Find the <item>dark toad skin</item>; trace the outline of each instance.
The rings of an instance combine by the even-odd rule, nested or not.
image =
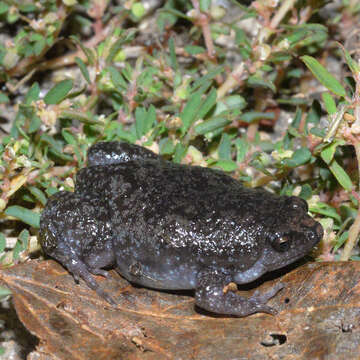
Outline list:
[[[61,191],[50,198],[41,216],[40,229],[40,238],[44,251],[64,265],[76,279],[82,278],[93,289],[110,303],[115,304],[111,296],[101,289],[92,274],[107,276],[107,272],[102,268],[112,266],[126,279],[137,284],[156,289],[195,289],[196,304],[202,308],[215,313],[243,316],[258,312],[276,313],[266,302],[284,286],[280,283],[267,293],[261,295],[256,292],[251,298],[244,298],[231,291],[224,291],[224,287],[231,282],[242,284],[251,282],[265,273],[282,267],[304,256],[322,239],[323,231],[322,226],[308,215],[307,203],[299,197],[278,196],[259,188],[252,189],[243,187],[238,181],[220,171],[196,166],[179,165],[162,159],[152,152],[139,146],[117,142],[97,143],[88,150],[88,166],[78,172],[74,193]]]

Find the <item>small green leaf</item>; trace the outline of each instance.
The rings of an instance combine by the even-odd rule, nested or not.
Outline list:
[[[248,85],[252,87],[263,87],[267,88],[271,90],[275,93],[276,92],[276,88],[273,82],[270,80],[254,75],[253,75],[249,77],[247,81]]]
[[[353,186],[352,182],[350,178],[343,168],[339,165],[335,159],[334,158],[330,164],[329,163],[329,168],[332,173],[343,188],[348,191],[351,191]]]
[[[345,243],[348,238],[349,233],[350,232],[346,231],[339,236],[333,249],[333,252],[335,252]]]
[[[88,83],[89,84],[91,84],[91,82],[88,70],[85,64],[81,58],[77,57],[75,57],[75,60],[80,69],[81,72],[83,76]]]
[[[123,128],[122,126],[118,126],[116,131],[116,135],[120,140],[124,140],[130,143],[134,143],[137,139],[137,137],[134,133],[127,131],[123,130]],[[120,125],[122,125],[121,123]]]
[[[235,144],[237,151],[236,160],[237,162],[241,162],[244,161],[244,160],[249,148],[249,145],[247,141],[246,141],[242,138],[238,138],[235,140]]]
[[[320,156],[321,154],[321,158],[328,164],[332,161],[337,147],[337,146],[342,144],[337,141],[334,141],[331,143],[322,150]]]
[[[3,298],[7,296],[12,294],[12,293],[8,288],[1,286],[0,287],[0,298]],[[0,351],[0,355],[4,354],[5,352],[6,351],[2,348],[5,351],[1,352]]]
[[[211,0],[200,0],[200,9],[202,12],[206,12],[210,10],[209,9],[211,5]]]
[[[120,35],[119,39],[113,44],[112,43],[111,47],[109,51],[109,54],[106,59],[106,63],[111,63],[115,57],[122,48],[124,44],[131,42],[134,38],[136,33],[138,30],[134,28],[127,31],[123,31]]]
[[[183,125],[181,129],[183,134],[187,133],[186,132],[190,127],[196,119],[197,114],[200,106],[201,104],[201,95],[198,91],[191,96],[180,115],[180,119],[181,119]]]
[[[222,114],[223,116],[225,112],[232,111],[236,111],[240,112],[241,110],[245,108],[247,103],[243,97],[239,95],[232,95],[224,98],[220,101],[217,101],[215,110],[214,112],[214,116]]]
[[[4,252],[4,251],[6,247],[6,239],[4,234],[2,233],[0,233],[0,253]]]
[[[115,88],[117,88],[120,92],[120,89],[127,89],[127,83],[121,74],[115,67],[109,65],[108,70],[109,71],[111,80]]]
[[[320,123],[321,111],[322,113],[320,102],[319,102],[316,100],[314,100],[309,111],[308,112],[306,116],[306,124],[312,123],[314,124],[318,124]],[[301,118],[299,118],[298,126],[300,123]]]
[[[75,5],[77,4],[77,0],[63,0],[63,2],[66,6],[70,7]]]
[[[325,92],[321,94],[326,110],[330,116],[331,115],[337,112],[335,100],[333,98],[330,93],[326,92]]]
[[[62,81],[57,84],[51,89],[47,93],[44,98],[45,103],[49,105],[50,104],[58,104],[63,100],[64,100],[67,95],[72,88],[73,84],[73,82],[71,79],[67,79]]]
[[[24,250],[22,245],[20,241],[18,239],[14,247],[13,252],[13,256],[14,260],[18,260],[19,258],[19,254]]]
[[[310,129],[310,133],[318,137],[323,138],[326,136],[326,132],[325,129],[320,129],[315,127]]]
[[[268,61],[270,61],[274,63],[284,63],[291,60],[291,58],[292,58],[290,54],[286,52],[274,52],[276,53],[271,53],[269,58]]]
[[[260,112],[253,111],[249,112],[246,112],[242,114],[241,115],[239,118],[240,120],[245,122],[247,123],[251,123],[258,120],[265,119],[274,120],[275,118],[275,113],[271,112]]]
[[[304,105],[308,103],[308,99],[304,98],[296,97],[291,97],[293,98],[284,99],[286,98],[278,99],[277,98],[277,102],[280,104],[287,104],[296,106],[300,105]]]
[[[345,59],[351,71],[354,75],[360,72],[360,67],[356,62],[351,56],[348,51],[344,48],[342,44],[338,43],[337,44],[342,50],[344,54]]]
[[[54,187],[51,186],[49,187],[45,190],[46,193],[49,197],[55,194],[60,191],[60,190]]]
[[[77,142],[74,136],[68,131],[64,129],[62,129],[61,133],[67,143],[71,145],[77,145]]]
[[[243,29],[240,29],[234,26],[235,28],[235,41],[238,46],[239,51],[241,55],[245,60],[249,58],[252,53],[252,49],[251,42]]]
[[[25,99],[25,103],[26,105],[30,105],[33,101],[37,101],[39,99],[40,89],[40,88],[37,82],[35,82],[30,88],[26,94]]]
[[[33,46],[33,50],[35,55],[38,56],[41,54],[44,49],[46,45],[46,41],[44,37],[42,36],[35,41],[35,42]]]
[[[310,212],[315,213],[316,213],[330,217],[334,219],[338,222],[340,223],[341,222],[341,218],[340,216],[334,208],[325,203],[321,202],[317,202],[316,204],[309,207]]]
[[[293,68],[295,69],[291,69],[287,72],[286,76],[290,78],[297,78],[297,79],[301,78],[303,74],[303,70],[299,68]]]
[[[146,117],[146,111],[142,106],[141,108],[140,106],[136,108],[135,113],[135,123],[137,138],[140,139],[144,134],[144,124]]]
[[[9,5],[7,5],[4,1],[0,1],[0,15],[6,13],[8,11],[9,7]]]
[[[222,128],[232,122],[230,120],[223,116],[216,116],[218,117],[213,117],[201,123],[197,124],[194,128],[196,134],[203,135],[214,131],[218,129]]]
[[[307,200],[311,198],[312,194],[312,189],[310,185],[308,184],[304,184],[306,185],[303,185],[300,193],[299,196],[305,200]]]
[[[231,143],[230,138],[228,134],[224,133],[225,134],[222,134],[221,140],[218,149],[218,155],[220,160],[231,160]]]
[[[223,171],[230,172],[235,171],[237,168],[237,163],[231,160],[220,160],[211,166],[216,167],[222,169]]]
[[[7,15],[7,22],[11,24],[15,23],[18,19],[19,19],[20,15],[18,12],[14,12],[14,13],[10,11],[9,11]]]
[[[24,229],[20,234],[14,248],[13,252],[13,256],[15,260],[19,258],[20,253],[28,248],[29,239],[30,235],[28,230]]]
[[[38,188],[34,186],[29,186],[28,188],[31,194],[43,205],[45,205],[47,201],[47,199],[44,193]]]
[[[336,78],[332,76],[330,72],[325,68],[314,58],[310,56],[306,55],[301,57],[301,58],[305,64],[317,79],[328,89],[335,94],[339,96],[346,97],[346,92],[344,88],[341,84]]]
[[[169,155],[173,154],[175,150],[175,146],[171,139],[169,138],[164,138],[159,141],[160,153],[162,155]]]
[[[168,43],[170,55],[170,61],[172,69],[175,71],[178,69],[178,65],[176,56],[175,47],[174,39],[172,38],[170,38]]]
[[[180,163],[184,156],[185,156],[187,150],[180,142],[176,144],[174,153],[173,160],[176,163]]]
[[[155,108],[152,104],[147,112],[143,107],[137,107],[135,111],[135,125],[137,138],[139,139],[144,135],[145,135],[151,130],[153,126],[156,121],[156,112]]]
[[[37,132],[41,125],[41,121],[40,117],[35,114],[31,117],[30,125],[29,123],[29,128],[28,130],[29,134],[33,134],[33,133]]]
[[[290,159],[284,159],[284,163],[289,167],[296,167],[302,165],[306,163],[310,160],[312,155],[311,154],[310,150],[306,148],[301,148],[295,151]]]
[[[56,151],[59,152],[63,152],[63,150],[62,146],[60,142],[54,139],[54,137],[47,135],[49,134],[44,133],[42,135],[41,133],[40,141],[42,141],[46,143]]]
[[[213,107],[216,103],[217,95],[216,89],[212,88],[210,92],[202,103],[197,115],[198,120],[199,119],[203,119]]]
[[[217,67],[210,71],[205,75],[200,77],[196,80],[194,82],[191,91],[193,91],[193,92],[197,90],[205,84],[210,81],[211,81],[218,75],[224,71],[224,67],[220,66]],[[212,83],[208,84],[211,85],[211,84]]]
[[[40,214],[34,212],[21,206],[15,205],[11,206],[9,206],[4,212],[6,215],[14,217],[35,228],[39,228],[40,218]]]
[[[174,5],[172,1],[166,1],[164,7],[158,11],[158,13],[156,21],[159,28],[161,32],[163,32],[165,28],[165,27],[170,29],[175,24],[178,19],[178,15],[175,9],[174,13],[172,8]]]
[[[183,49],[191,55],[196,55],[205,53],[205,48],[204,48],[200,46],[191,45],[188,45]]]
[[[0,93],[0,103],[8,103],[10,101],[7,95],[1,92]]]
[[[87,62],[91,65],[94,65],[95,61],[95,51],[84,46],[83,44],[76,36],[72,35],[69,38],[75,42],[81,49],[87,58]]]
[[[26,13],[33,12],[38,12],[39,10],[39,9],[35,4],[29,3],[19,4],[19,10],[22,12],[28,12]]]
[[[156,111],[155,107],[151,104],[147,112],[147,115],[144,122],[144,128],[145,136],[153,127],[155,123],[156,125]]]
[[[134,16],[139,19],[139,18],[143,17],[146,11],[143,4],[140,2],[135,2],[131,7],[131,11]]]
[[[28,243],[30,235],[29,231],[26,229],[24,229],[24,231],[23,229],[19,235],[19,238],[20,240],[23,244],[25,248],[28,246]]]

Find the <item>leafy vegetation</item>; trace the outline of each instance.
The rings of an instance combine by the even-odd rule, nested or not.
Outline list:
[[[359,193],[360,74],[359,55],[346,33],[359,22],[360,5],[355,1],[339,1],[334,5],[320,0],[311,2],[290,0],[279,2],[259,0],[246,7],[235,1],[202,1],[172,0],[164,2],[120,1],[116,7],[105,0],[78,0],[19,2],[15,0],[1,0],[0,5],[0,83],[0,116],[12,123],[0,146],[1,162],[1,228],[0,245],[2,266],[9,266],[25,259],[38,248],[36,237],[40,214],[48,197],[61,189],[73,190],[75,174],[86,162],[86,152],[89,146],[98,141],[122,140],[143,145],[177,162],[220,168],[252,187],[261,186],[280,194],[297,195],[309,201],[311,213],[320,219],[327,233],[317,255],[319,259],[359,259],[359,250],[356,244],[360,229]]]

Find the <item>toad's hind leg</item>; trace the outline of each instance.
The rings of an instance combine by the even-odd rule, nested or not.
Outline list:
[[[86,198],[78,194],[67,192],[59,192],[50,198],[41,216],[40,225],[39,238],[44,251],[47,254],[58,261],[70,271],[76,280],[82,278],[90,288],[94,290],[102,297],[111,304],[115,305],[115,302],[98,284],[91,274],[107,276],[107,272],[101,268],[103,268],[114,264],[115,258],[112,247],[112,231],[107,221],[108,217],[107,209],[100,199],[96,199]]]
[[[109,278],[109,272],[103,269],[103,268],[115,265],[115,254],[114,256],[112,241],[101,241],[97,238],[93,239],[93,240],[86,243],[82,250],[82,257],[87,268],[90,272],[95,275],[100,275]],[[99,233],[99,238],[103,237],[106,235],[102,233],[102,237]]]
[[[211,312],[222,314],[241,316],[246,316],[254,313],[261,312],[272,314],[276,314],[278,311],[265,304],[269,299],[276,295],[277,292],[283,288],[283,285],[279,283],[268,292],[261,295],[259,295],[257,291],[251,298],[246,298],[239,295],[232,291],[226,291],[226,287],[232,280],[231,275],[220,270],[210,269],[205,269],[198,274],[195,298],[196,298],[196,305]]]

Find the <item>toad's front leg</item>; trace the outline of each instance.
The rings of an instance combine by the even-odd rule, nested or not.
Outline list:
[[[98,295],[104,299],[113,306],[117,305],[116,303],[110,295],[102,289],[98,283],[94,278],[92,274],[108,277],[108,273],[106,271],[99,268],[90,268],[89,266],[79,259],[73,259],[67,262],[62,262],[72,274],[77,283],[80,277],[81,277],[89,287],[95,291]]]
[[[232,291],[226,291],[226,285],[233,281],[231,275],[224,271],[213,269],[205,269],[198,274],[195,298],[196,298],[196,305],[211,312],[222,314],[234,315],[242,317],[259,312],[269,313],[274,315],[278,312],[266,304],[269,299],[276,295],[276,293],[284,287],[280,282],[269,291],[261,295],[259,295],[257,291],[252,297],[246,298],[239,295]]]

